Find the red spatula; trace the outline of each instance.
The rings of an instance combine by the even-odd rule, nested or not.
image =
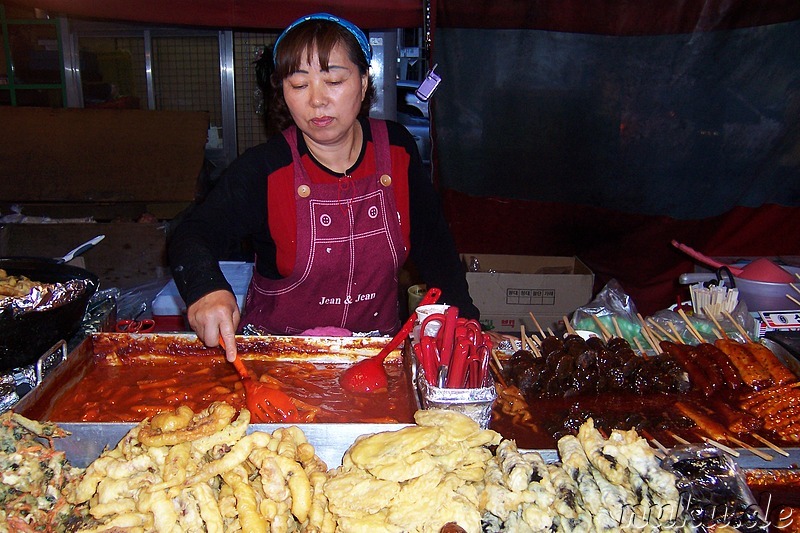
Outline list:
[[[299,421],[298,409],[287,394],[266,384],[253,380],[249,375],[242,361],[238,356],[231,362],[239,374],[245,391],[245,401],[248,409],[256,421],[263,423],[276,422],[295,422]],[[220,346],[224,349],[225,345],[222,336],[219,337]]]
[[[416,310],[409,317],[397,334],[384,346],[378,354],[353,365],[340,376],[340,383],[346,391],[359,393],[372,392],[388,387],[388,377],[383,364],[387,356],[405,340],[413,328],[416,317]],[[431,288],[426,293],[419,305],[426,305],[436,303],[441,295],[441,289]]]

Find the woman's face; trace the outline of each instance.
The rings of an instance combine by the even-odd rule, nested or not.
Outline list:
[[[310,63],[302,62],[297,71],[285,78],[283,82],[284,98],[295,123],[305,135],[320,144],[330,144],[343,139],[352,131],[368,86],[368,76],[360,74],[357,65],[350,60],[340,45],[336,45],[330,52],[328,71],[321,70],[316,51],[312,54]]]

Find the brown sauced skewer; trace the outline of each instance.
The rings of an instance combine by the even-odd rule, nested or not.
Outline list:
[[[704,396],[708,397],[713,394],[715,387],[708,374],[692,355],[690,347],[684,344],[667,341],[660,341],[661,350],[669,355],[687,372],[690,382],[694,389],[700,391]]]
[[[744,382],[755,389],[773,386],[773,380],[770,374],[753,356],[747,349],[745,345],[729,338],[717,339],[713,344],[724,353],[735,367]]]
[[[768,347],[758,342],[747,342],[745,346],[757,363],[761,365],[770,375],[776,385],[782,385],[797,381],[797,377],[782,363]]]

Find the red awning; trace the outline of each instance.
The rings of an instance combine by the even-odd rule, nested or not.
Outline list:
[[[765,25],[800,19],[800,3],[796,0],[684,0],[679,3],[656,0],[621,1],[593,0],[431,0],[435,26],[455,28],[523,28],[567,32],[618,35],[647,35],[684,33]],[[6,3],[21,5],[71,17],[175,25],[246,29],[281,29],[300,16],[313,12],[326,11],[339,15],[366,29],[405,28],[423,27],[423,0],[417,0],[62,0],[11,0]]]
[[[6,3],[41,9],[50,13],[76,18],[109,20],[157,24],[246,29],[282,29],[298,17],[315,12],[330,12],[343,17],[362,27],[370,29],[422,27],[423,13],[422,0],[226,0],[14,0]]]

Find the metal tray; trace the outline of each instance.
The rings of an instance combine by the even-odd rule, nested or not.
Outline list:
[[[42,420],[47,418],[37,414],[37,404],[49,403],[50,396],[61,394],[77,381],[89,370],[94,351],[93,338],[88,338],[72,351],[64,362],[58,365],[42,384],[36,387],[17,404],[15,411],[31,418]],[[55,441],[56,448],[64,450],[69,460],[78,466],[85,466],[98,457],[105,447],[113,447],[133,427],[134,423],[58,423],[72,435]],[[340,465],[343,454],[359,435],[399,429],[407,424],[328,424],[298,424],[317,451],[318,455],[332,468]],[[320,346],[319,354],[306,354],[309,360],[318,356],[320,361],[353,361],[376,354],[386,339],[358,340],[341,340],[344,338],[313,338]],[[800,448],[787,448],[788,458],[767,448],[758,448],[773,457],[773,461],[766,461],[743,449],[738,449],[740,455],[735,461],[743,469],[764,468],[796,468],[800,463]],[[255,337],[249,338],[237,338],[237,344],[241,344],[245,358],[258,356],[252,348],[259,343],[263,347],[267,342],[290,343],[286,338],[280,339]],[[772,343],[764,343],[795,372],[800,374],[799,364],[780,347]],[[285,424],[251,424],[249,431],[261,430],[271,432]],[[556,449],[536,449],[547,462],[558,461]],[[178,343],[197,342],[195,335],[167,335]],[[413,358],[405,357],[409,378],[414,375]],[[327,357],[322,354],[326,342],[328,347],[334,346],[332,356],[330,348]],[[152,335],[141,335],[139,341],[145,340]],[[137,342],[136,335],[131,335],[131,342]],[[391,357],[402,357],[399,351]],[[419,402],[418,394],[414,394],[415,401]]]
[[[99,456],[106,447],[112,448],[136,425],[132,423],[60,423],[58,426],[71,433],[68,437],[53,440],[56,449],[64,451],[69,462],[74,466],[86,467]],[[387,431],[393,431],[407,426],[407,424],[297,424],[303,431],[307,439],[315,448],[317,455],[324,460],[330,469],[341,465],[343,455],[359,436]],[[255,431],[265,431],[271,433],[286,424],[251,424],[248,429],[248,433]]]
[[[93,367],[95,358],[118,359],[121,363],[128,359],[145,362],[161,358],[172,360],[183,355],[202,356],[207,355],[222,358],[223,354],[221,348],[209,348],[200,343],[194,334],[145,334],[97,333],[88,337],[71,351],[67,356],[51,373],[16,404],[14,411],[32,419],[49,420],[52,407],[63,395],[73,389]],[[245,360],[278,361],[299,361],[317,363],[333,363],[350,364],[377,354],[390,339],[387,338],[347,337],[291,337],[269,336],[239,336],[236,341],[240,357]],[[411,378],[413,372],[409,358],[404,358],[401,349],[389,353],[388,361],[401,361],[404,366],[404,380],[401,384],[412,402],[412,408],[420,409],[419,398]]]

